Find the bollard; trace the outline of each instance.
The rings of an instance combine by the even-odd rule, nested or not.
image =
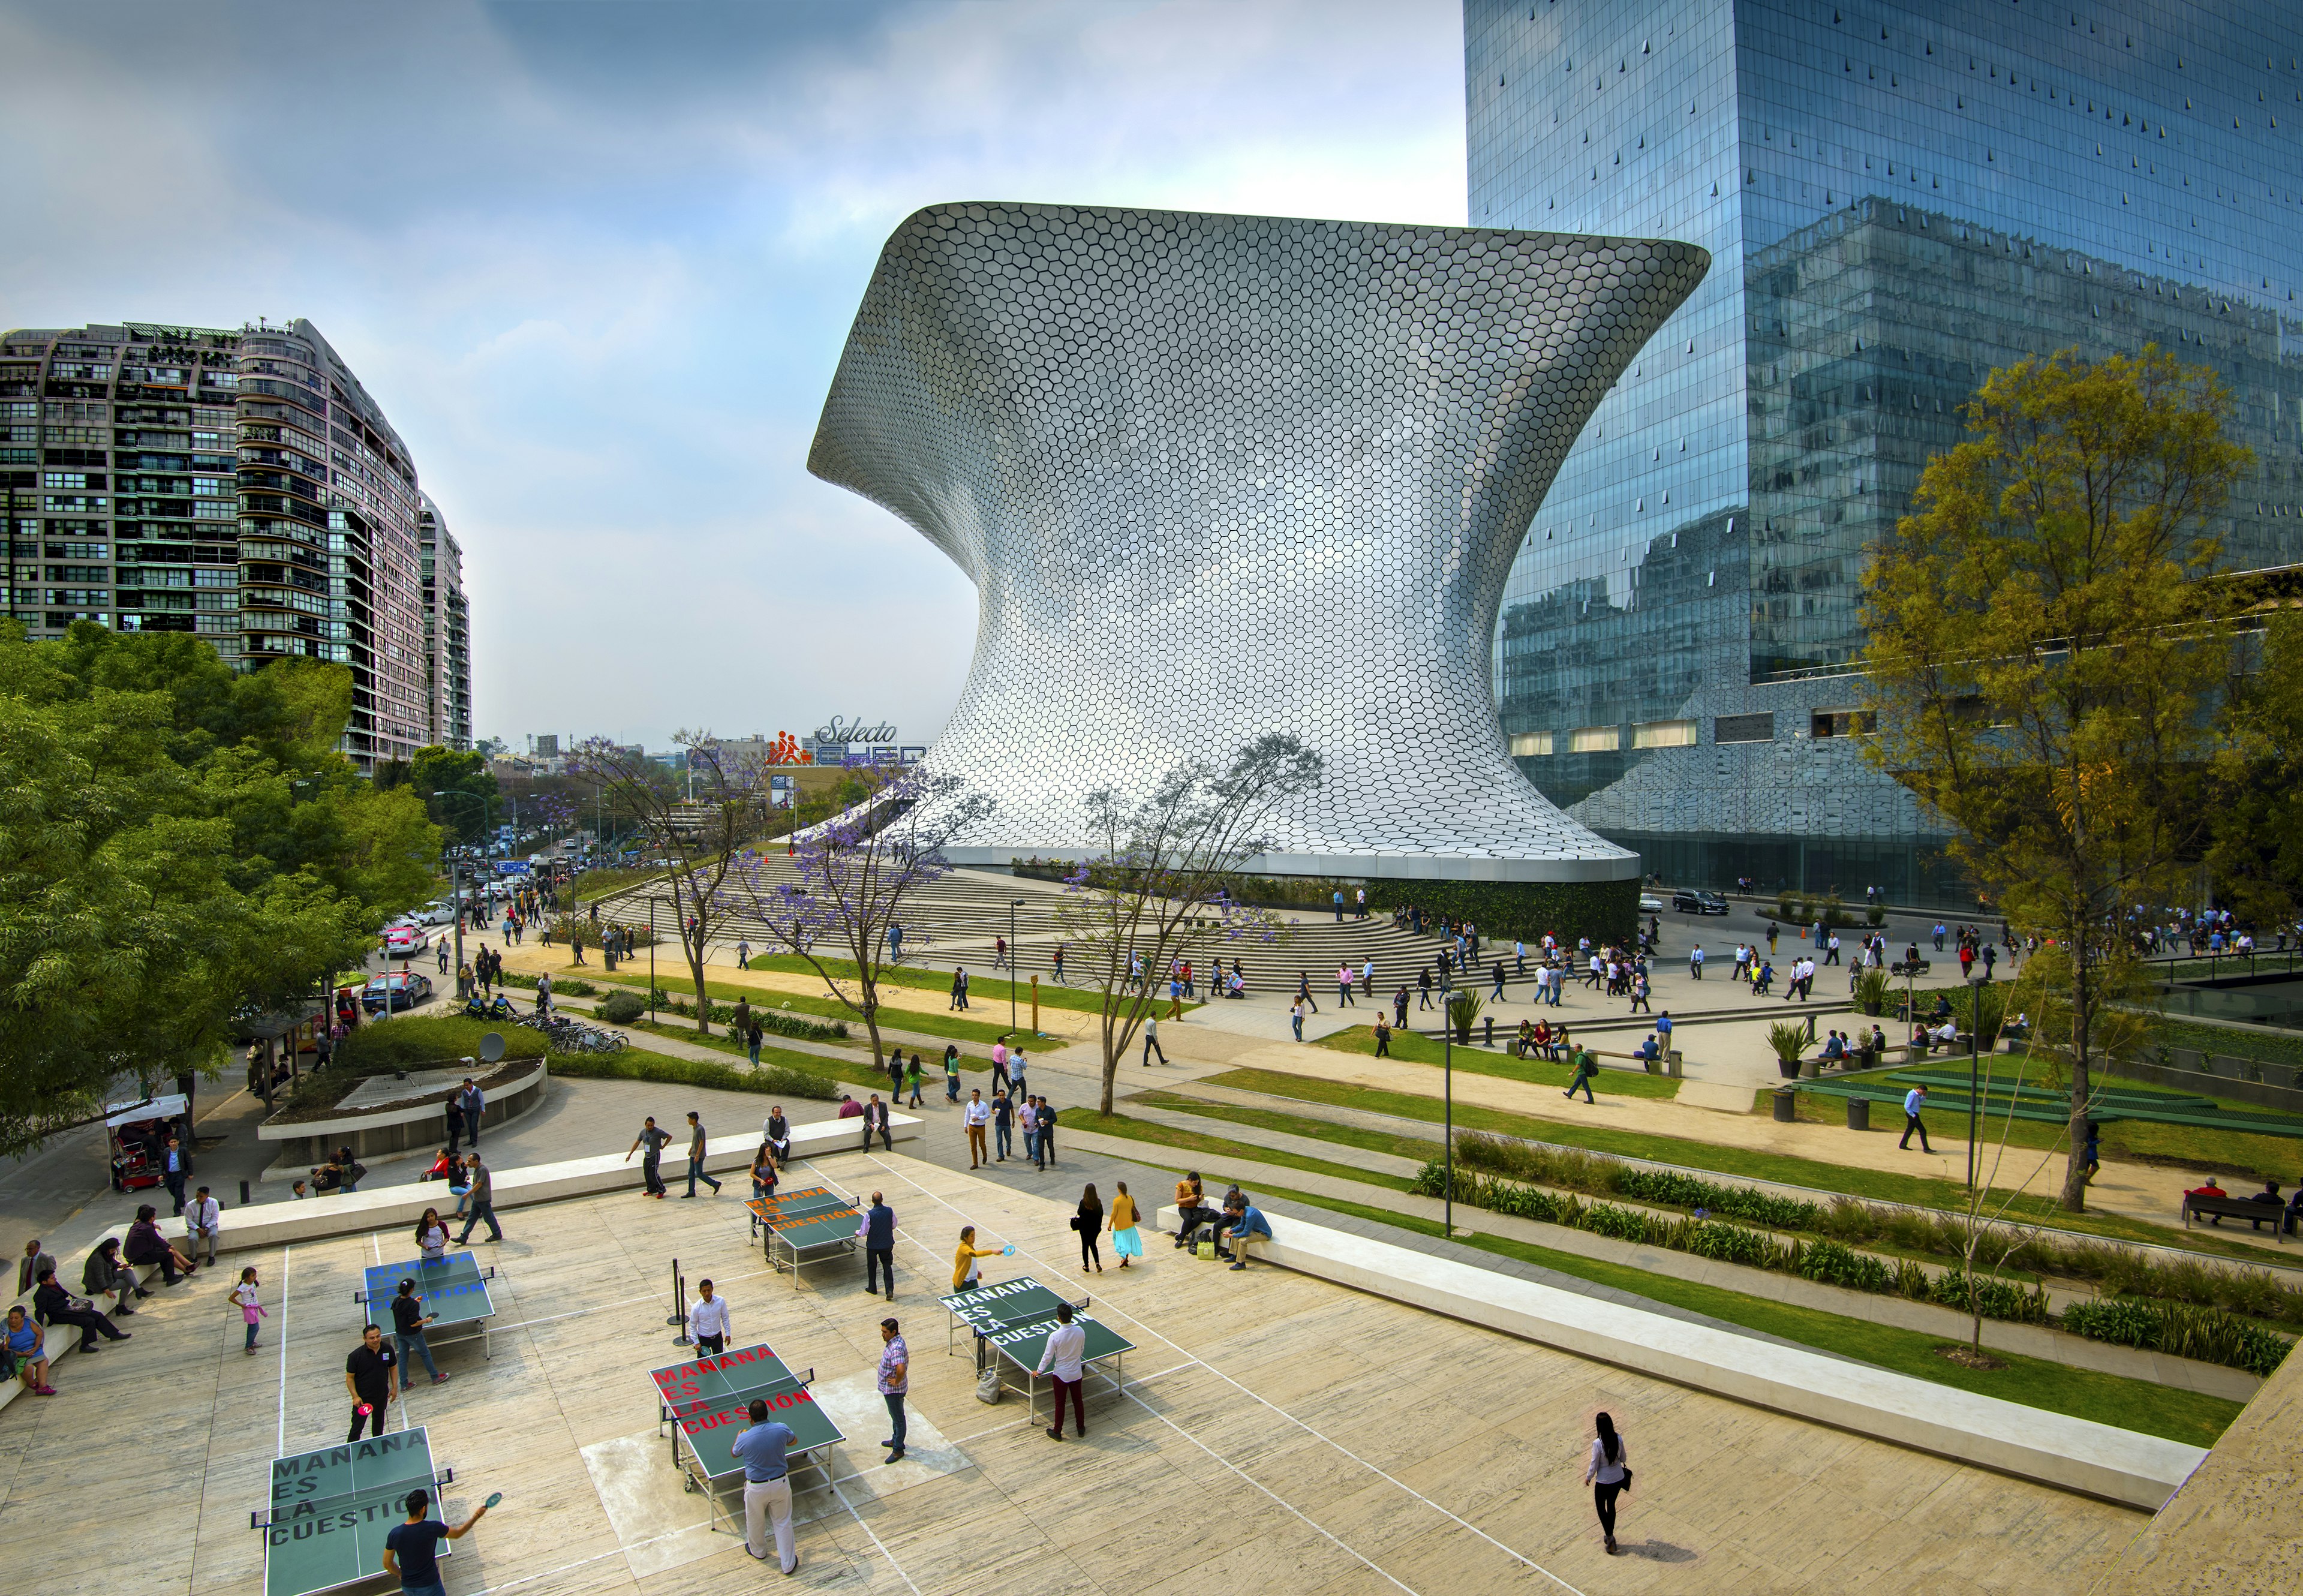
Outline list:
[[[1683,1055],[1679,1050],[1674,1049],[1667,1055],[1667,1074],[1672,1079],[1683,1078]]]
[[[1795,1121],[1796,1094],[1791,1091],[1778,1090],[1773,1094],[1773,1119],[1778,1122],[1789,1123]]]
[[[243,1178],[239,1182],[240,1202],[242,1206],[248,1205],[250,1202],[250,1184],[249,1180]]]
[[[684,1282],[676,1257],[671,1262],[675,1311],[666,1321],[667,1325],[678,1327],[679,1332],[675,1338],[675,1346],[687,1347],[695,1344],[686,1331],[687,1315],[685,1312],[686,1294]]]
[[[1865,1131],[1869,1130],[1869,1099],[1851,1096],[1846,1102],[1847,1127],[1852,1130]]]

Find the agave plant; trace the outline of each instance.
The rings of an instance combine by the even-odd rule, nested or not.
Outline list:
[[[1485,1006],[1485,1001],[1474,990],[1458,989],[1447,999],[1447,1013],[1459,1045],[1470,1044],[1472,1026]]]
[[[1859,973],[1854,984],[1853,994],[1859,1006],[1867,1017],[1877,1017],[1881,1014],[1890,992],[1890,982],[1885,971],[1879,967],[1869,967]]]
[[[1812,1042],[1806,1024],[1795,1021],[1779,1021],[1771,1026],[1767,1034],[1768,1044],[1778,1059],[1780,1072],[1785,1079],[1798,1077],[1801,1061]]]

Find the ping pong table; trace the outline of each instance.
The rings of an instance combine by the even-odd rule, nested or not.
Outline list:
[[[748,1426],[748,1406],[755,1398],[766,1403],[770,1417],[789,1426],[796,1438],[786,1452],[793,1472],[805,1465],[819,1470],[828,1486],[832,1477],[827,1452],[845,1437],[808,1390],[814,1371],[794,1374],[767,1345],[758,1345],[652,1371],[659,1396],[659,1433],[669,1430],[674,1465],[682,1470],[684,1489],[707,1496],[709,1528],[720,1529],[723,1517],[733,1533],[744,1533],[741,1496],[744,1466],[730,1451],[730,1443]]]
[[[472,1254],[460,1251],[434,1262],[418,1260],[366,1269],[364,1289],[354,1292],[354,1300],[366,1305],[387,1335],[393,1332],[389,1310],[402,1279],[413,1279],[427,1314],[436,1314],[436,1322],[426,1329],[426,1342],[437,1349],[441,1331],[460,1331],[449,1339],[468,1339],[476,1334],[483,1340],[484,1356],[493,1356],[487,1323],[494,1312],[487,1282],[496,1277],[494,1266],[482,1270]]]
[[[763,1253],[770,1268],[780,1271],[789,1267],[797,1290],[801,1285],[801,1270],[806,1254],[835,1248],[853,1254],[862,1218],[853,1201],[828,1186],[817,1186],[766,1199],[747,1200],[746,1206],[755,1229],[763,1233]],[[780,1246],[785,1260],[779,1262]]]
[[[1036,1371],[1049,1338],[1060,1323],[1057,1309],[1067,1300],[1028,1276],[941,1298],[948,1313],[948,1353],[957,1326],[964,1324],[972,1331],[978,1371],[997,1362],[1002,1383],[1026,1395],[1030,1413],[1036,1422],[1036,1400],[1043,1379]],[[1099,1371],[1118,1390],[1124,1383],[1124,1355],[1134,1344],[1086,1313],[1088,1298],[1073,1304],[1075,1321],[1086,1333],[1082,1377],[1092,1365],[1112,1359],[1110,1369]]]
[[[426,1428],[418,1427],[275,1459],[272,1466],[270,1504],[250,1515],[252,1525],[266,1536],[265,1596],[308,1596],[381,1576],[386,1537],[406,1517],[403,1503],[409,1490],[430,1490],[436,1508],[440,1487],[452,1481],[452,1471],[435,1468]],[[453,1543],[443,1541],[438,1551],[448,1556]]]

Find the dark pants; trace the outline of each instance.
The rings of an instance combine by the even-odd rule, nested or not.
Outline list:
[[[1201,1224],[1217,1220],[1221,1217],[1218,1212],[1202,1206],[1179,1211],[1179,1229],[1175,1246],[1185,1246],[1194,1239],[1195,1231]]]
[[[1596,1103],[1590,1084],[1592,1077],[1589,1072],[1579,1069],[1571,1081],[1571,1085],[1565,1094],[1571,1099],[1577,1089],[1582,1089],[1584,1093],[1588,1102]]]
[[[360,1438],[363,1428],[367,1427],[374,1436],[380,1437],[384,1434],[387,1403],[378,1399],[372,1404],[370,1412],[367,1415],[360,1414],[357,1404],[350,1415],[350,1425],[346,1443],[357,1442]]]
[[[1610,1541],[1614,1538],[1615,1521],[1615,1500],[1622,1489],[1622,1484],[1594,1483],[1595,1506],[1603,1533]]]
[[[724,1354],[724,1335],[699,1335],[696,1339],[696,1345],[698,1355],[717,1356]]]
[[[180,1172],[167,1174],[164,1177],[164,1184],[171,1195],[174,1213],[181,1214],[184,1206],[185,1177]]]
[[[460,1113],[447,1119],[447,1128],[450,1138],[447,1150],[451,1153],[459,1152],[464,1130],[464,1122]]]
[[[1099,1230],[1092,1229],[1083,1229],[1079,1233],[1083,1264],[1083,1268],[1092,1266],[1100,1269]]]
[[[1147,1067],[1152,1055],[1157,1053],[1162,1064],[1168,1063],[1164,1052],[1156,1037],[1147,1034],[1144,1039],[1143,1061]]]
[[[1055,1389],[1053,1422],[1050,1431],[1059,1436],[1063,1428],[1065,1398],[1068,1395],[1073,1409],[1076,1433],[1084,1437],[1085,1433],[1084,1406],[1084,1370],[1083,1370],[1083,1380],[1069,1381],[1051,1376]]]
[[[179,1271],[175,1263],[173,1249],[163,1250],[156,1258],[131,1259],[131,1262],[156,1266],[160,1270],[164,1284],[173,1286],[184,1277],[183,1272]]]
[[[892,1152],[892,1136],[888,1122],[883,1119],[875,1124],[867,1120],[864,1138],[864,1150],[868,1152],[872,1137],[875,1133],[879,1136],[886,1151]]]
[[[666,1189],[661,1175],[660,1161],[653,1159],[643,1159],[644,1191],[650,1195],[662,1195]]]
[[[92,1309],[70,1311],[52,1315],[49,1320],[50,1325],[71,1325],[81,1330],[81,1338],[79,1349],[84,1352],[91,1349],[99,1333],[107,1339],[117,1340],[125,1338],[124,1333],[118,1330],[109,1317]]]
[[[892,1300],[894,1281],[892,1248],[867,1248],[867,1291],[877,1291],[882,1272],[885,1273],[887,1292]]]
[[[1919,1115],[1915,1113],[1907,1113],[1906,1127],[1899,1143],[1899,1148],[1906,1150],[1911,1135],[1916,1131],[1921,1140],[1923,1151],[1931,1153],[1931,1148],[1928,1144],[1926,1129]]]
[[[491,1202],[476,1201],[473,1204],[467,1224],[459,1238],[459,1246],[467,1243],[475,1229],[484,1220],[489,1229],[491,1239],[501,1240],[502,1233],[494,1212]]]
[[[907,1422],[906,1411],[906,1397],[904,1393],[888,1393],[883,1396],[890,1416],[892,1449],[898,1453],[903,1450],[907,1433]]]
[[[1390,1033],[1387,1031],[1378,1035],[1375,1056],[1380,1058],[1389,1056],[1389,1047]]]

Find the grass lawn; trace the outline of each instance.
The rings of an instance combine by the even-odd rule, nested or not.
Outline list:
[[[1469,1073],[1551,1085],[1564,1089],[1573,1072],[1569,1067],[1537,1060],[1517,1060],[1502,1052],[1466,1047],[1453,1050],[1453,1068]],[[1603,1094],[1652,1099],[1675,1099],[1681,1082],[1669,1077],[1606,1068],[1594,1087]],[[1389,1055],[1399,1060],[1440,1066],[1447,1051],[1439,1040],[1395,1029]],[[1372,1057],[1376,1048],[1371,1026],[1355,1026],[1320,1039],[1314,1045]]]
[[[1995,1354],[2009,1366],[2000,1371],[1972,1371],[1937,1355],[1936,1347],[1950,1344],[1941,1338],[1817,1310],[1799,1307],[1485,1234],[1457,1237],[1470,1246],[1902,1373],[1920,1380],[2201,1446],[2210,1446],[2241,1410],[2242,1404],[2185,1390],[2004,1353]],[[1374,1206],[1259,1184],[1258,1193],[1433,1237],[1441,1235],[1441,1225]],[[1214,1144],[1208,1153],[1243,1159],[1301,1167],[1317,1165],[1214,1138],[1196,1138]],[[1181,1165],[1145,1159],[1155,1167],[1181,1170]],[[1367,1182],[1366,1175],[1348,1173],[1345,1177]],[[1166,1127],[1137,1127],[1156,1133]]]
[[[864,1022],[852,1009],[829,995],[796,993],[736,984],[707,981],[706,992],[713,1001],[732,1004],[741,998],[763,1009],[785,1009],[830,1020],[845,1020],[851,1028],[851,1040],[863,1043],[866,1038]],[[915,1031],[957,1040],[991,1043],[1012,1033],[1006,1024],[988,1024],[953,1014],[882,1006],[879,1015],[882,1028]],[[648,984],[645,976],[632,977],[620,973],[593,977],[596,981],[645,992]],[[693,983],[683,976],[677,986],[666,986],[659,978],[658,989],[692,1002]],[[1067,1044],[1052,1038],[1035,1051]]]
[[[1058,1146],[1066,1129],[1086,1130],[1155,1144],[1211,1160],[1228,1159],[1276,1165],[1405,1192],[1411,1183],[1402,1178],[1374,1173],[1359,1166],[1242,1144],[1218,1136],[1135,1119],[1123,1115],[1105,1115],[1089,1110],[1066,1109],[1059,1119]]]
[[[835,1083],[849,1083],[881,1090],[885,1076],[873,1068],[869,1054],[858,1049],[851,1062],[776,1047],[771,1042],[762,1047],[761,1061]],[[708,1036],[698,1035],[691,1022],[650,1023],[643,1018],[621,1027],[626,1030],[697,1045],[730,1056],[740,1068],[748,1062],[747,1050],[717,1031]],[[923,1058],[923,1091],[941,1093],[941,1073],[940,1058]],[[990,1060],[962,1055],[962,1076],[973,1069],[990,1071]]]
[[[1190,1113],[1220,1122],[1244,1124],[1368,1151],[1423,1161],[1441,1157],[1444,1148],[1440,1141],[1388,1135],[1278,1110],[1206,1102],[1160,1090],[1136,1094],[1129,1100],[1175,1111]]]
[[[1588,1127],[1458,1103],[1454,1112],[1456,1127],[1674,1164],[1726,1176],[1784,1183],[1866,1198],[1953,1211],[1964,1208],[1965,1190],[1960,1182],[1870,1170],[1682,1138]],[[2016,1195],[2008,1205],[2009,1218],[2078,1234],[2177,1247],[2260,1263],[2269,1262],[2259,1250],[2110,1213],[2066,1214],[2049,1198]],[[1436,1123],[1443,1119],[1440,1102],[1420,1094],[1379,1091],[1270,1071],[1238,1068],[1209,1077],[1209,1084]]]
[[[2169,1016],[2155,1026],[2152,1041],[2169,1047],[2291,1067],[2303,1066],[2303,1035],[2268,1035],[2212,1026]]]
[[[1012,986],[1016,995],[1019,1024],[1027,1022],[1033,989],[1030,977],[1019,984],[977,971],[970,971],[970,1002],[989,1006],[996,999],[1001,1009],[1007,1006]],[[1038,1000],[1042,1007],[1099,1014],[1103,1009],[1102,993],[1097,989],[1060,984],[1044,978],[1037,984]],[[882,967],[881,984],[917,990],[949,992],[951,977],[948,972],[902,966]],[[811,963],[794,955],[755,954],[749,962],[752,968],[806,975],[817,974]],[[841,979],[855,980],[856,966],[849,960],[825,958],[824,967]],[[1186,1001],[1183,1009],[1187,1014],[1201,1005]],[[1166,1001],[1163,995],[1159,1007],[1164,1018]]]

